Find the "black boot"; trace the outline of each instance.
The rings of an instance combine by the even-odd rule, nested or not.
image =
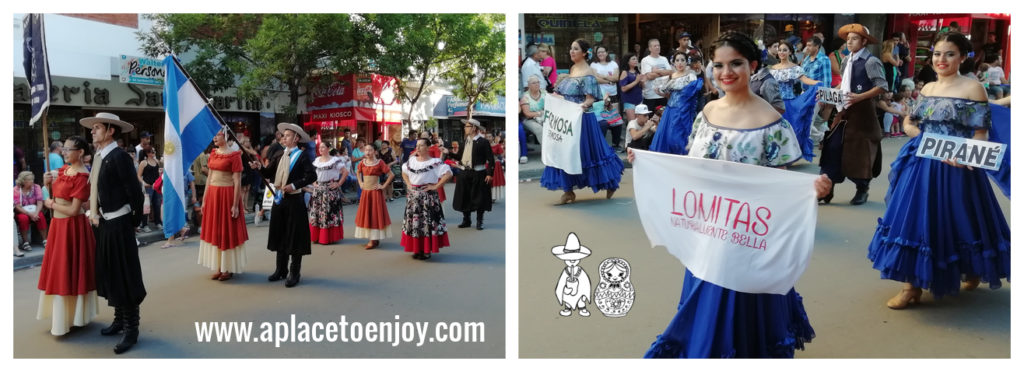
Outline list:
[[[462,223],[457,226],[460,228],[465,228],[471,226],[470,212],[463,212],[463,219]]]
[[[125,331],[123,336],[119,343],[115,345],[114,350],[115,354],[120,354],[129,350],[137,343],[139,332],[139,321],[140,317],[138,305],[125,307],[123,311],[125,314],[124,325]]]
[[[823,204],[829,204],[833,198],[834,194],[834,183],[830,188],[830,189],[829,193],[825,196],[821,198],[817,199]]]
[[[118,334],[122,332],[123,328],[124,316],[124,310],[120,307],[114,307],[114,319],[111,325],[105,328],[101,329],[100,333],[105,336],[109,336]]]
[[[868,189],[858,189],[854,197],[850,202],[850,204],[855,205],[859,205],[863,204],[867,201],[868,197]]]
[[[300,276],[302,256],[300,255],[293,255],[291,260],[291,264],[289,274],[285,284],[286,287],[290,288],[296,286],[300,280]]]
[[[272,281],[271,282],[280,280],[285,279],[288,273],[288,255],[282,251],[278,251],[276,259],[276,267],[275,271],[272,275],[268,277],[268,281]]]
[[[482,226],[483,221],[483,217],[484,211],[477,211],[477,221],[476,230],[483,230],[483,224]]]

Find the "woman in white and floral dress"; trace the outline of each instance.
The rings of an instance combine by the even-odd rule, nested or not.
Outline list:
[[[437,190],[441,189],[452,176],[451,168],[440,159],[431,157],[429,153],[429,147],[427,139],[418,139],[416,147],[416,152],[402,167],[402,177],[409,190],[403,221],[401,244],[407,252],[413,252],[413,259],[430,259],[432,253],[438,253],[440,248],[449,246],[449,242],[443,209]]]

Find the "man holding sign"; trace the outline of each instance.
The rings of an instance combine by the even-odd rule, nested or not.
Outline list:
[[[868,249],[868,257],[883,278],[903,282],[903,289],[886,303],[888,307],[899,310],[920,301],[923,289],[929,289],[935,298],[965,290],[973,290],[982,282],[988,282],[991,289],[1001,287],[1001,278],[1010,278],[1010,230],[985,172],[962,164],[970,160],[974,165],[999,164],[997,160],[988,158],[1003,145],[984,142],[979,151],[960,144],[985,141],[992,126],[991,113],[984,88],[978,81],[958,74],[959,67],[971,51],[971,42],[959,32],[938,34],[932,57],[932,65],[939,79],[923,88],[920,102],[904,122],[905,131],[911,138],[901,150],[891,167],[887,207]]]
[[[882,133],[875,110],[875,97],[886,91],[886,82],[881,61],[872,55],[866,48],[867,44],[877,42],[866,27],[859,24],[849,24],[840,28],[838,35],[846,41],[846,45],[851,54],[849,58],[843,59],[840,70],[842,75],[841,90],[845,93],[846,104],[835,106],[838,111],[822,144],[821,173],[829,176],[833,183],[842,183],[847,177],[856,185],[857,191],[850,204],[857,205],[864,204],[867,200],[870,180],[880,174],[882,161],[881,146]],[[819,201],[829,204],[834,193],[830,192]]]

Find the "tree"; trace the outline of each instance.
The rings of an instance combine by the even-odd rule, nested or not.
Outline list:
[[[480,52],[473,49],[480,44],[480,39],[494,31],[482,26],[500,18],[503,24],[503,15],[451,14],[378,14],[365,17],[377,28],[379,38],[376,44],[380,52],[380,57],[373,59],[376,63],[375,71],[381,74],[396,77],[399,81],[399,97],[409,104],[407,116],[411,119],[413,108],[425,91],[437,78],[443,76],[454,67],[456,62],[470,54]],[[504,58],[503,46],[498,52],[498,58]],[[415,89],[405,89],[415,84]]]
[[[449,70],[444,73],[443,77],[453,84],[455,97],[467,100],[467,120],[472,118],[474,105],[478,102],[494,102],[497,95],[505,91],[505,64],[504,15],[483,15],[467,31],[480,36],[473,44],[464,45],[467,49],[461,58],[456,59]]]
[[[147,16],[155,21],[155,28],[150,32],[137,33],[147,56],[159,56],[171,53],[181,56],[188,54],[194,57],[182,63],[203,91],[210,92],[237,86],[240,95],[247,98],[255,98],[274,90],[287,91],[290,105],[284,109],[287,116],[296,117],[299,98],[309,93],[315,75],[336,71],[336,67],[355,68],[367,65],[364,43],[365,34],[348,14],[157,14]]]

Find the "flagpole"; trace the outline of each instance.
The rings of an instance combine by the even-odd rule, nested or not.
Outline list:
[[[189,82],[201,97],[204,103],[210,110],[223,127],[226,128],[226,133],[230,139],[239,145],[239,148],[242,153],[243,160],[247,163],[253,161],[250,155],[242,148],[241,144],[230,127],[211,103],[209,98],[206,96],[187,71],[183,67],[175,55],[171,54],[172,60],[178,68],[185,76]],[[265,178],[261,177],[265,186],[272,188],[272,184]]]

